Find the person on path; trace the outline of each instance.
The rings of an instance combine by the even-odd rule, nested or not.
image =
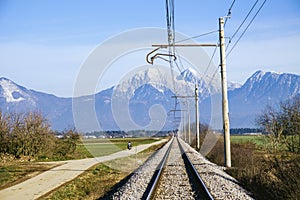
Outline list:
[[[132,145],[130,141],[128,141],[127,146],[128,150],[131,150],[132,146]]]

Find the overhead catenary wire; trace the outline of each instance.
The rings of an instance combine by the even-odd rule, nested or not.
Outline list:
[[[213,53],[207,66],[205,72],[204,70],[204,74],[205,76],[212,62],[215,55],[216,51],[218,47],[217,45],[214,49]]]
[[[218,47],[217,45],[213,52],[209,62],[207,66],[205,71],[204,72],[204,76],[206,76],[206,74],[212,62],[215,55],[216,55],[216,51]],[[233,0],[233,1],[230,6],[228,10],[227,16],[229,16],[225,18],[224,26],[224,28],[226,24],[228,19],[231,17],[231,11],[236,1],[237,0]],[[211,84],[215,77],[217,73],[220,66],[220,63],[216,68],[215,70],[210,78],[210,80],[208,84],[206,85],[211,85]],[[208,91],[208,87],[206,87],[204,91],[204,92]],[[220,41],[216,42],[219,44],[220,44]],[[219,30],[216,31],[219,32]]]
[[[245,33],[253,22],[255,18],[256,18],[258,14],[261,10],[265,4],[267,0],[264,0],[264,1],[259,8],[255,14],[252,18],[251,20],[246,27],[242,33],[234,44],[233,46],[227,54],[226,58],[229,56],[238,43],[244,35]]]
[[[188,38],[174,42],[177,43],[175,44],[179,43],[189,40],[205,36],[218,32],[220,31],[218,30],[213,30],[215,31],[211,31],[206,33],[201,34]],[[217,44],[214,50],[211,58],[208,64],[206,69],[203,74],[203,76],[205,76],[212,62],[216,52],[218,46]],[[179,61],[182,68],[183,69],[180,69],[179,64],[178,64],[176,59],[175,62],[175,63],[180,73],[181,74],[184,68],[182,63],[181,58],[180,56],[177,56]],[[188,87],[192,90],[194,90],[194,88],[191,88],[191,87],[186,80],[184,80]],[[215,76],[214,74],[213,77]],[[212,82],[211,80],[210,83]],[[208,90],[207,87],[206,89]]]
[[[174,63],[176,60],[175,50],[175,46],[172,44],[175,44],[175,30],[174,11],[174,0],[166,0],[166,14],[167,24],[168,42],[169,59],[170,71],[172,79],[173,89],[176,96],[177,94],[177,92],[175,84],[174,67]],[[176,97],[175,99],[175,106],[174,104],[175,109],[173,110],[177,110],[178,100]],[[175,111],[174,114],[174,120],[176,116],[176,115]]]
[[[218,65],[215,70],[211,77],[210,76],[210,80],[208,84],[207,83],[208,86],[211,85],[213,80],[214,80],[220,66],[221,65]],[[204,92],[208,91],[208,87],[206,87],[204,91],[202,92]]]
[[[184,39],[177,41],[174,43],[179,43],[189,40],[194,39],[205,36],[218,32],[220,30],[215,30],[213,31],[212,31],[205,33],[194,36]]]
[[[219,31],[221,30],[210,31],[210,32],[198,35],[188,38],[181,40],[175,42],[175,34],[174,11],[174,0],[166,0],[166,14],[167,24],[168,42],[168,46],[163,47],[163,45],[162,45],[155,50],[155,51],[160,48],[164,48],[168,47],[169,54],[165,54],[168,56],[169,60],[165,59],[159,55],[163,55],[161,54],[156,54],[155,56],[169,62],[171,73],[172,81],[174,89],[175,96],[177,96],[176,88],[175,83],[176,82],[174,74],[174,66],[175,64],[178,70],[182,75],[182,70],[177,62],[176,58],[178,57],[181,65],[184,70],[181,60],[180,56],[176,56],[177,52],[175,51],[176,43],[178,43],[189,40],[208,35]],[[262,8],[266,1],[267,0],[265,0],[257,12],[239,38],[229,53],[226,57],[228,56],[237,44],[249,27],[259,12]],[[242,23],[238,28],[236,32],[233,35],[230,41],[234,38],[241,28],[249,16],[256,5],[258,1],[259,0],[257,0],[248,13]],[[210,60],[206,69],[204,72],[204,76],[205,76],[210,66],[215,55],[216,50],[219,45],[217,45]],[[231,10],[235,4],[236,0],[233,0],[233,1],[228,11],[228,17],[225,18],[226,20],[222,27],[224,27],[227,21],[231,14]],[[211,84],[214,79],[220,65],[217,66],[219,67],[216,67],[215,71],[210,79],[208,86]],[[178,103],[179,103],[177,98],[175,98],[175,111]],[[153,65],[153,61],[151,62],[148,61],[148,55],[147,58],[147,62],[148,62]],[[205,91],[210,89],[207,87],[205,87]],[[174,114],[174,119],[175,117],[175,112]],[[220,41],[217,43],[220,44]],[[151,59],[154,58],[153,56]],[[197,84],[199,84],[198,81]]]
[[[178,43],[208,35],[219,31],[219,30],[206,33],[198,35],[188,38],[181,40],[175,42],[175,37],[174,14],[174,0],[166,0],[167,16],[168,35],[168,39],[169,55],[174,55],[174,57],[179,59],[177,60],[170,56],[169,57],[169,61],[173,80],[173,84],[175,93],[176,93],[175,81],[174,72],[174,67],[177,67],[178,71],[182,74],[182,69],[180,68],[180,64],[182,65],[181,59],[180,56],[175,56],[178,52],[175,52],[175,44]],[[259,1],[260,0],[256,0],[256,1],[238,28],[234,33],[230,39],[230,41],[226,49],[226,51],[231,41],[236,37],[238,33],[241,29],[258,3]],[[266,0],[265,0],[249,23],[227,55],[226,57],[230,54],[235,47],[243,36],[258,14],[266,2]],[[212,55],[207,67],[204,72],[204,76],[206,75],[216,53],[216,51],[217,47],[216,47]],[[208,85],[212,84],[211,83],[214,79],[218,71],[219,67],[218,65],[215,70],[210,80]],[[237,0],[233,0],[228,10],[228,12],[227,16],[231,17],[231,11],[236,1]],[[226,16],[224,25],[224,27],[227,22],[228,18]],[[179,65],[177,61],[181,62],[180,63]],[[206,88],[207,91],[210,88]]]
[[[227,16],[230,17],[231,15],[231,9],[232,9],[234,5],[236,0],[233,0],[232,4],[231,5],[228,10]],[[228,18],[226,18],[224,24],[224,28],[227,22]]]
[[[167,25],[168,37],[168,41],[169,45],[174,44],[175,42],[175,28],[174,11],[174,0],[166,0],[166,13]],[[174,51],[174,49],[170,49],[173,51]]]
[[[172,23],[174,23],[174,2],[166,0],[166,7],[167,19],[168,35],[168,39],[170,39],[170,29],[173,29],[173,34],[175,34],[175,28],[174,24],[172,26]],[[212,31],[204,33],[194,36],[185,39],[179,40],[175,42],[175,37],[173,37],[173,42],[169,42],[169,48],[171,44],[180,43],[189,40],[194,39],[212,34],[218,32],[219,32],[219,30],[215,30],[213,31]],[[208,70],[208,69],[211,64],[216,52],[217,46],[215,48],[212,56],[204,73],[203,76],[205,76]],[[231,9],[232,9],[234,5],[236,0],[233,0],[228,10],[228,14],[226,15],[230,16],[231,14]],[[182,68],[181,70],[178,64],[175,59],[174,63],[176,64],[176,65],[180,73],[182,73]],[[175,55],[175,46],[173,46],[173,52],[168,52]],[[181,66],[183,66],[181,60],[180,56],[178,56]],[[172,65],[172,61],[169,61],[170,65]],[[226,23],[226,22],[228,18],[226,18],[225,25]],[[171,12],[170,9],[173,9]],[[169,16],[172,15],[172,17]]]
[[[227,22],[227,21],[231,15],[231,11],[236,1],[237,0],[233,0],[228,10],[227,16],[229,16],[225,18],[224,26],[225,28],[225,26]],[[204,73],[205,76],[207,72],[209,67],[210,67],[211,64],[216,53],[216,51],[218,46],[215,47],[217,48],[215,48],[208,64]],[[217,68],[214,73],[213,76],[214,77],[217,71],[218,67]],[[219,30],[217,30],[214,32],[219,32]],[[210,32],[208,33],[214,33],[212,32],[214,31]],[[220,43],[220,41],[219,41],[216,43]]]
[[[245,17],[244,19],[237,29],[234,33],[230,38],[229,42],[226,48],[226,50],[227,50],[231,42],[237,34],[248,18],[252,12],[253,10],[256,6],[259,0],[256,0],[256,1],[251,8],[248,13]],[[226,19],[228,19],[227,17]]]
[[[170,49],[169,49],[169,53],[175,55],[177,54],[177,51],[175,49],[175,44],[190,40],[205,36],[218,32],[218,30],[211,31],[206,33],[204,33],[184,39],[176,41],[175,42],[175,37],[172,37],[172,34],[175,35],[175,27],[173,23],[174,23],[174,4],[173,0],[167,1],[169,0],[166,0],[167,16],[168,37],[169,40],[169,48],[170,48],[174,47],[173,48],[170,52]],[[170,61],[171,71],[173,79],[175,78],[174,75],[174,65],[173,65],[174,63],[180,73],[181,75],[184,69],[180,56],[176,56],[178,59]],[[170,47],[173,43],[174,45],[171,47]],[[177,61],[179,61],[180,64],[179,65]],[[184,80],[186,83],[188,85],[186,81],[187,80]],[[172,17],[169,16],[172,15]]]
[[[179,65],[176,59],[174,62],[180,74],[183,72],[183,68],[179,67],[183,65],[181,64]]]
[[[173,57],[170,55],[174,55],[175,57],[175,49],[174,45],[172,48],[172,44],[174,44],[175,40],[175,34],[174,15],[174,0],[166,0],[166,16],[167,24],[168,42],[168,47],[169,45],[168,51],[170,52],[168,52],[170,56],[169,57],[169,63],[171,72],[173,88],[175,93],[176,93],[176,89],[175,85],[174,74]]]

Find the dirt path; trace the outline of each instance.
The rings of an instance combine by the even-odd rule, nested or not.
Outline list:
[[[0,191],[0,199],[6,200],[11,199],[13,200],[18,199],[29,200],[38,198],[47,193],[51,191],[65,183],[75,178],[88,169],[94,165],[98,163],[119,158],[126,157],[133,155],[142,151],[152,146],[166,141],[165,139],[160,141],[149,144],[142,145],[135,147],[131,150],[126,150],[122,151],[106,156],[77,160],[64,161],[62,165],[47,171],[23,182],[9,188],[4,189]]]

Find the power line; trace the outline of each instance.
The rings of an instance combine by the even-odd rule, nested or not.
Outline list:
[[[198,38],[203,36],[210,35],[210,34],[218,32],[220,30],[214,30],[216,31],[212,31],[198,35],[192,37],[177,41],[174,43],[179,43],[192,39]]]
[[[174,55],[175,57],[175,49],[174,45],[173,47],[170,45],[174,44],[175,40],[175,34],[174,15],[174,0],[166,0],[166,15],[167,25],[168,39],[169,51],[169,55]],[[175,84],[174,75],[173,57],[169,56],[169,63],[171,72],[173,87],[175,93],[176,93],[176,89]]]
[[[174,61],[176,65],[178,70],[179,70],[180,76],[183,78],[184,82],[189,89],[193,90],[193,88],[191,88],[191,87],[186,80],[182,77],[182,73],[184,69],[183,62],[182,64],[181,56],[180,55],[176,56],[178,57],[179,63],[178,65],[177,60],[177,59]],[[181,69],[180,67],[181,65]]]
[[[228,8],[228,12],[227,16],[231,16],[231,10],[236,0],[233,0],[233,1],[229,9]],[[226,25],[228,18],[226,18],[224,23],[224,27]]]
[[[247,26],[238,39],[228,53],[226,57],[228,57],[233,50],[236,46],[237,44],[244,35],[247,30],[250,26],[258,14],[265,4],[267,0],[264,0],[264,1],[260,7],[251,20]]]
[[[212,62],[215,55],[216,55],[217,45],[216,48],[214,50],[209,62],[203,75],[205,76]],[[227,21],[231,15],[231,11],[236,1],[237,0],[233,0],[233,1],[230,6],[228,10],[227,16],[230,16],[225,19],[224,26],[226,25]],[[218,65],[215,70],[208,84],[208,86],[211,84],[214,79],[216,74],[217,74],[219,67],[219,65]],[[199,35],[199,37],[210,34],[217,32],[219,32],[219,30],[215,30],[217,31],[212,31],[205,34],[203,34]],[[208,87],[204,88],[206,89],[205,92],[208,91]],[[196,37],[195,35],[194,37]],[[180,40],[179,42],[181,42]],[[220,44],[220,41],[219,42]]]
[[[231,15],[231,11],[236,1],[237,0],[233,0],[233,1],[230,6],[228,10],[227,16],[224,23],[224,28],[226,24],[228,19],[229,19]],[[216,51],[218,46],[216,46],[216,48],[214,50],[209,62],[203,75],[205,76],[212,62],[215,55],[216,55]],[[210,85],[215,77],[215,76],[218,71],[218,69],[220,65],[218,65],[215,70],[210,80],[208,85]],[[219,30],[215,31],[218,32],[219,32]],[[208,91],[208,88],[205,89]],[[220,43],[220,41],[217,42]]]
[[[216,46],[210,60],[205,71],[204,70],[204,75],[207,73],[208,69],[211,64],[214,57],[217,49],[219,47]]]
[[[244,19],[237,29],[234,33],[230,38],[228,45],[227,44],[226,50],[228,49],[229,45],[233,39],[239,31],[250,15],[253,10],[257,4],[259,0],[256,0],[256,1],[253,5]]]
[[[180,73],[182,73],[182,72],[184,69],[183,62],[182,64],[181,56],[177,54],[179,53],[175,50],[177,57],[175,57],[179,59],[174,60],[175,63]],[[179,60],[179,64],[178,65],[177,60]]]
[[[176,59],[175,50],[175,45],[174,47],[175,41],[175,31],[174,12],[174,0],[166,0],[166,15],[167,23],[168,41],[169,58],[170,72],[171,74],[173,87],[175,95],[177,95],[176,87],[175,85],[174,66],[174,61],[176,65],[177,64],[175,61],[174,56]],[[174,104],[175,110],[177,109],[178,101],[176,97]],[[174,119],[175,117],[175,112],[174,114]]]
[[[168,39],[169,45],[174,44],[175,40],[175,31],[174,14],[174,0],[166,0],[166,15],[167,23]]]

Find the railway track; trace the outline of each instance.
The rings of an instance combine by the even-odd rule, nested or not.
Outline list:
[[[236,180],[224,172],[222,167],[216,165],[208,161],[201,155],[183,142],[182,139],[174,138],[170,141],[148,159],[139,169],[134,172],[125,184],[115,190],[114,194],[107,196],[111,199],[214,199],[229,199],[252,200],[253,198],[240,186]]]
[[[144,194],[142,199],[206,199],[213,199],[213,198],[206,187],[195,168],[186,155],[178,139],[174,138],[161,163],[158,172],[154,174],[152,180],[149,185],[150,189],[146,190]]]

